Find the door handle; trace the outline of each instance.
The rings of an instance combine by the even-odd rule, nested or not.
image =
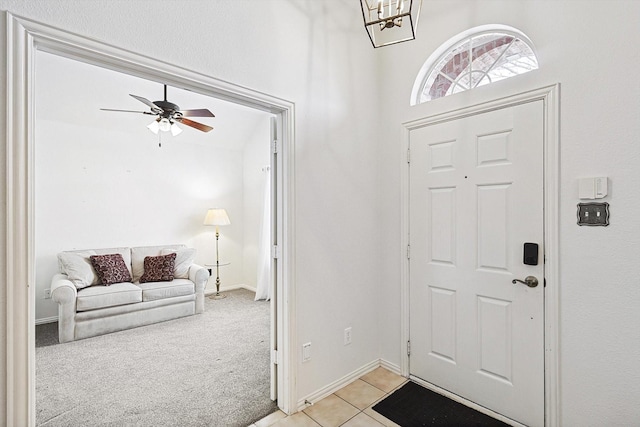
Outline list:
[[[534,288],[538,286],[539,282],[537,278],[533,276],[527,276],[523,281],[519,279],[513,279],[511,283],[515,284],[518,282],[522,283],[531,288]]]

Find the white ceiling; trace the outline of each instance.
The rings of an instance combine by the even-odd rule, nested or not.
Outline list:
[[[143,114],[101,111],[100,108],[108,108],[141,111],[150,111],[148,106],[128,95],[134,94],[152,101],[162,100],[164,96],[162,84],[106,69],[44,52],[38,51],[36,59],[36,120],[49,120],[66,122],[98,129],[112,129],[116,125],[120,131],[133,130],[137,131],[153,121],[153,117]],[[221,148],[242,150],[246,140],[252,136],[259,124],[264,122],[271,114],[207,96],[168,86],[167,99],[183,109],[206,108],[215,114],[216,118],[190,118],[213,127],[212,131],[205,133],[184,125],[179,125],[184,131],[174,138],[182,143],[211,144]],[[170,133],[163,133],[163,138],[172,138]]]

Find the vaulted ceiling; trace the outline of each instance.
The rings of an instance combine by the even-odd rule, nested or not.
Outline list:
[[[138,132],[143,129],[142,137],[151,140],[158,138],[145,128],[154,120],[152,116],[143,114],[101,111],[100,108],[108,108],[141,111],[148,111],[149,107],[128,95],[134,94],[152,101],[162,100],[164,95],[162,82],[154,82],[51,54],[38,51],[36,61],[36,120],[50,120],[64,122],[95,129],[127,131]],[[215,118],[194,118],[192,119],[213,127],[212,131],[205,133],[183,125],[178,125],[185,131],[175,137],[176,142],[184,143],[209,144],[221,148],[242,150],[245,142],[253,133],[258,125],[266,119],[267,113],[174,87],[168,87],[167,99],[184,109],[207,108],[215,114]],[[168,133],[164,133],[163,138],[174,138]]]

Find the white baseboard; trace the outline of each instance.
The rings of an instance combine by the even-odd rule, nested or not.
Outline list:
[[[220,288],[220,292],[231,291],[239,289],[245,289],[249,291],[254,293],[256,292],[256,288],[243,284],[236,284],[238,285],[221,286]],[[204,295],[209,296],[216,293],[215,287],[214,285],[212,289],[205,289]]]
[[[399,366],[390,363],[381,359],[377,359],[367,364],[317,391],[310,394],[298,401],[297,407],[297,411],[301,411],[314,403],[319,401],[344,387],[366,374],[381,366],[391,371],[400,375],[400,370]]]
[[[37,325],[46,324],[56,322],[58,321],[58,316],[53,316],[45,318],[37,319],[35,321],[36,326]]]
[[[401,369],[399,365],[393,364],[383,359],[380,359],[380,366],[398,375],[402,376],[401,371]]]

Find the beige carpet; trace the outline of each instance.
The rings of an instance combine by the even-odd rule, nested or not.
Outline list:
[[[228,298],[221,300],[205,299],[205,313],[148,326],[64,344],[57,344],[57,324],[38,326],[36,332],[36,421],[38,426],[205,426],[244,427],[276,410],[276,404],[269,399],[269,302],[253,300],[253,293],[245,290],[227,292]]]

